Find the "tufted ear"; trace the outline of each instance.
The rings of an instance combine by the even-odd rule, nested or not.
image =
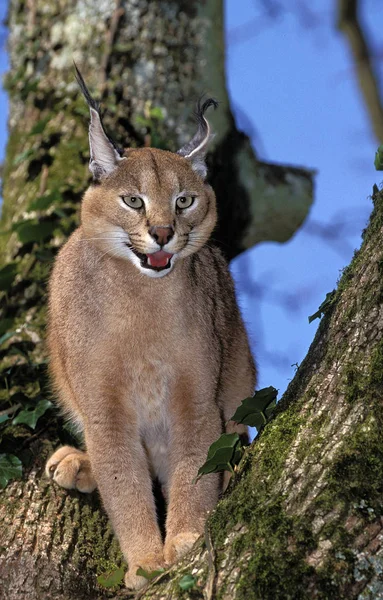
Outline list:
[[[198,124],[198,129],[192,140],[183,146],[177,153],[190,161],[193,169],[204,179],[207,173],[207,169],[205,160],[207,152],[209,141],[212,137],[210,127],[208,122],[204,115],[207,109],[213,105],[215,110],[219,104],[214,98],[208,98],[202,104],[202,98],[198,101],[195,114]]]
[[[94,99],[91,95],[79,70],[75,63],[76,79],[86,100],[90,110],[89,140],[90,150],[90,159],[89,168],[92,173],[95,180],[99,180],[108,175],[115,169],[120,161],[123,160],[119,151],[113,141],[107,135],[104,129],[100,112],[99,104]]]

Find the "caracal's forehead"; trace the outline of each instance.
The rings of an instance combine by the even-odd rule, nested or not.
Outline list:
[[[117,169],[105,181],[106,186],[124,188],[128,192],[145,194],[149,197],[154,196],[167,197],[177,192],[190,191],[196,191],[204,187],[203,181],[194,172],[188,161],[184,158],[168,151],[150,148],[128,150],[125,155],[125,159],[121,161]]]

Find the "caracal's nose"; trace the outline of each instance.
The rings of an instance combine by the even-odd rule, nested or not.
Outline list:
[[[161,247],[167,244],[172,238],[174,234],[174,228],[171,226],[152,226],[149,230],[150,234]]]

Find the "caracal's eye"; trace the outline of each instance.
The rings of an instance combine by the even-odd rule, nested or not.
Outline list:
[[[176,207],[179,209],[184,209],[188,208],[193,204],[195,200],[195,196],[181,196],[177,198],[176,203]]]
[[[143,199],[137,196],[122,196],[122,200],[124,201],[126,205],[134,209],[139,209],[143,207],[144,205]]]

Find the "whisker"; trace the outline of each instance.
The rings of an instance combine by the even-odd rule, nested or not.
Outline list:
[[[126,240],[129,238],[125,236],[119,236],[121,237],[100,238],[102,237],[92,238],[87,238],[79,240],[76,241],[79,242],[84,242],[98,240],[106,240],[113,241],[121,239],[122,240]]]
[[[117,256],[117,254],[115,251],[112,255],[111,252],[113,249],[118,250],[119,250],[119,247],[117,246],[115,246],[110,249],[109,249],[101,255],[96,264],[100,264],[99,263],[102,259],[102,258],[108,254],[110,255],[110,258],[114,257],[112,256]]]

